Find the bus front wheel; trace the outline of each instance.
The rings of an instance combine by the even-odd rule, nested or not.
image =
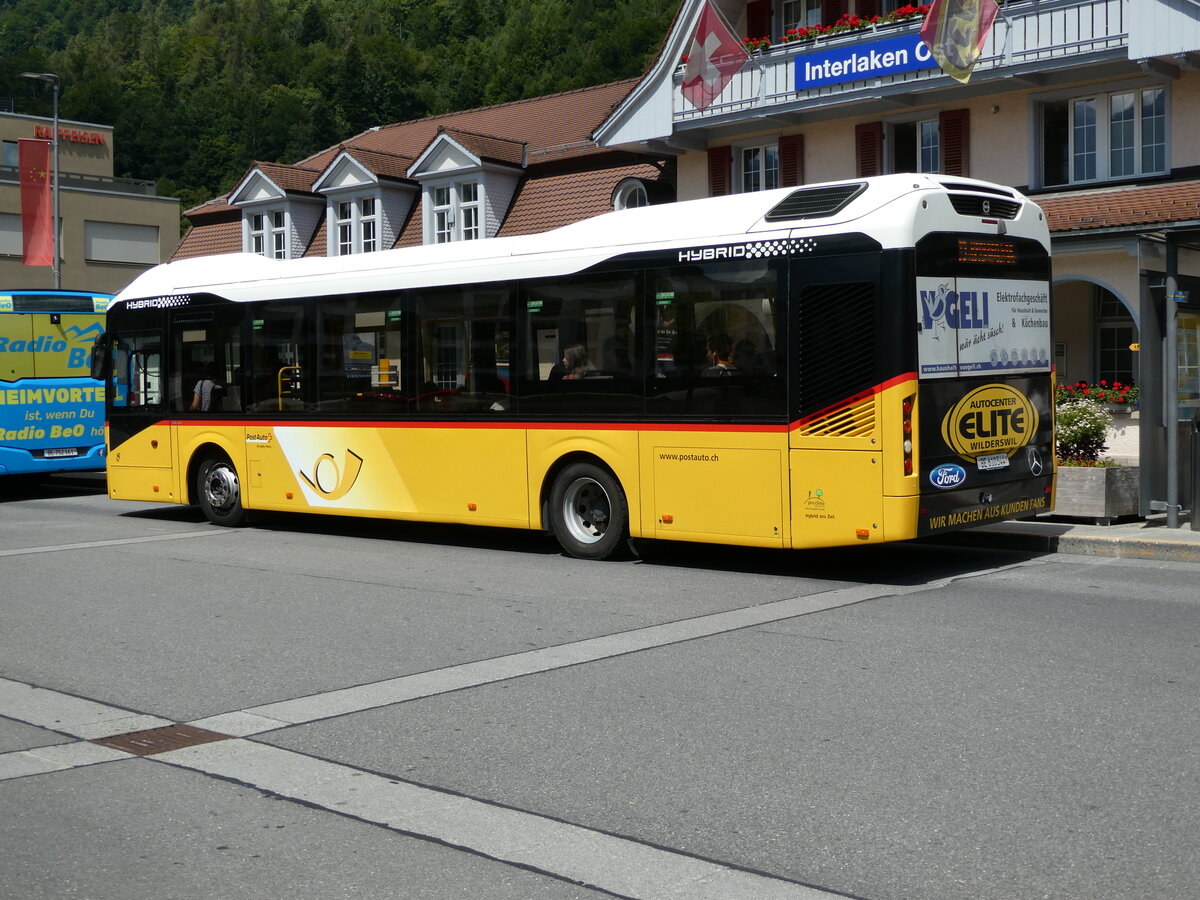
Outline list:
[[[565,552],[578,558],[602,560],[620,554],[628,534],[628,503],[620,484],[614,476],[604,469],[589,463],[575,463],[565,468],[555,480],[551,496],[550,515],[554,534]]]
[[[205,459],[200,465],[197,475],[197,495],[202,511],[211,523],[228,527],[236,527],[245,523],[246,513],[241,501],[239,477],[233,464],[223,456],[213,456]]]

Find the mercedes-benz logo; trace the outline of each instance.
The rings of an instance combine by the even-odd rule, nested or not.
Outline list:
[[[982,211],[984,215],[990,215],[990,200],[986,199],[982,201]]]
[[[1039,476],[1043,471],[1043,462],[1039,451],[1035,448],[1030,447],[1027,452],[1027,458],[1030,471],[1035,476]]]

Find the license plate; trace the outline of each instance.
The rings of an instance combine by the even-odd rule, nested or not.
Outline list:
[[[996,470],[1006,468],[1010,466],[1010,460],[1007,454],[1002,453],[976,457],[977,468],[982,471]]]
[[[53,458],[74,457],[78,455],[78,448],[49,448],[44,451],[44,458]]]

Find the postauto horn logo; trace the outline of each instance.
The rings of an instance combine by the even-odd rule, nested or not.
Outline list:
[[[968,393],[951,408],[942,422],[942,435],[946,444],[963,459],[971,461],[982,455],[1004,453],[1010,457],[1031,441],[1038,429],[1039,415],[1032,402],[1020,391],[1008,385],[995,383],[982,386]]]

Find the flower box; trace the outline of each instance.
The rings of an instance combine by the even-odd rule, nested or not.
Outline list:
[[[1136,466],[1106,467],[1090,467],[1060,466],[1057,470],[1056,497],[1054,515],[1092,520],[1099,524],[1110,524],[1117,518],[1139,515],[1140,468]]]

